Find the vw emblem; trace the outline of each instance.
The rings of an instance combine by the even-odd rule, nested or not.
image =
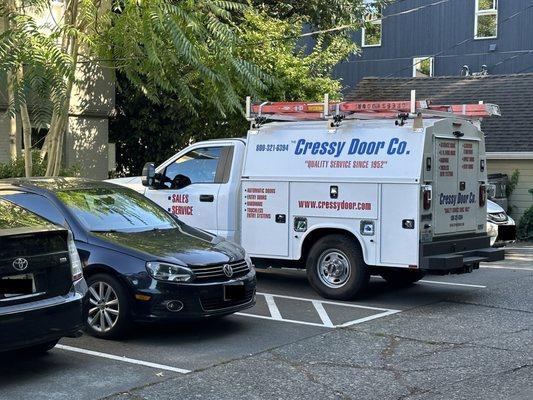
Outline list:
[[[14,260],[12,264],[14,269],[18,271],[23,271],[27,269],[28,265],[28,261],[24,258],[18,258]]]
[[[232,267],[228,264],[225,264],[223,267],[223,271],[225,275],[229,278],[231,278],[232,277],[234,272]]]

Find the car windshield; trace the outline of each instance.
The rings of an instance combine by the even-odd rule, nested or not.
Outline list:
[[[56,196],[68,207],[88,230],[102,232],[125,231],[141,231],[159,229],[170,229],[178,227],[178,223],[163,209],[148,200],[143,196],[127,188],[106,188],[70,189],[56,192]]]

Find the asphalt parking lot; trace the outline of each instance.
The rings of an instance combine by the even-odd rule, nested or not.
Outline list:
[[[285,270],[259,273],[257,306],[242,313],[221,319],[192,324],[137,326],[131,337],[122,341],[105,341],[86,336],[62,341],[58,347],[45,356],[4,360],[0,366],[0,399],[95,399],[130,400],[153,399],[295,399],[533,399],[533,247],[517,246],[507,249],[507,261],[496,264],[488,264],[471,274],[445,277],[430,277],[408,288],[396,288],[377,278],[373,278],[369,288],[362,297],[352,302],[326,301],[314,293],[307,283],[304,273]]]

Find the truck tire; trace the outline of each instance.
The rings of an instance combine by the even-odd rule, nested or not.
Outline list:
[[[87,280],[89,291],[87,295],[87,310],[83,312],[86,317],[85,326],[85,330],[90,334],[97,337],[105,339],[116,339],[124,337],[130,325],[130,309],[128,297],[126,290],[122,284],[115,278],[108,274],[100,273],[89,277]]]
[[[326,298],[340,300],[349,300],[355,297],[368,283],[370,276],[367,266],[364,261],[361,251],[357,243],[346,236],[338,234],[332,234],[319,239],[312,247],[307,257],[306,263],[307,275],[310,285],[322,296]]]
[[[402,270],[391,268],[390,271],[384,271],[379,275],[389,283],[395,285],[402,286],[406,286],[414,283],[420,280],[425,276],[425,272],[418,270],[410,270],[408,269]]]

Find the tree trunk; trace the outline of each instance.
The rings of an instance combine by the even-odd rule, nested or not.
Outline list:
[[[53,113],[49,134],[50,138],[45,141],[47,146],[45,150],[48,153],[46,176],[55,176],[59,175],[61,167],[63,150],[63,138],[68,122],[70,107],[70,103],[75,77],[75,72],[77,65],[79,46],[78,35],[68,36],[63,36],[61,47],[63,52],[67,53],[71,56],[73,68],[72,75],[68,78],[65,96],[61,109]],[[71,0],[67,5],[64,19],[65,23],[73,27],[77,27],[78,17],[78,10],[79,0]]]
[[[14,87],[14,78],[13,74],[9,72],[7,75],[7,79],[8,83],[7,85],[8,107],[12,110],[8,111],[10,114],[9,120],[10,120],[8,135],[9,139],[9,148],[10,160],[15,161],[18,156],[17,141],[17,119],[15,110]]]
[[[15,161],[18,156],[17,141],[17,121],[15,109],[15,92],[14,94],[15,86],[15,76],[12,71],[8,71],[7,76],[7,88],[8,106],[10,110],[10,125],[8,133],[9,143],[9,152],[11,161]],[[8,0],[5,5],[8,12],[13,11],[15,7],[14,1]],[[9,31],[11,23],[7,15],[4,18],[4,31]]]
[[[22,122],[23,136],[24,151],[25,169],[25,173],[26,177],[32,177],[32,150],[31,123],[26,103],[20,106],[20,113]]]

